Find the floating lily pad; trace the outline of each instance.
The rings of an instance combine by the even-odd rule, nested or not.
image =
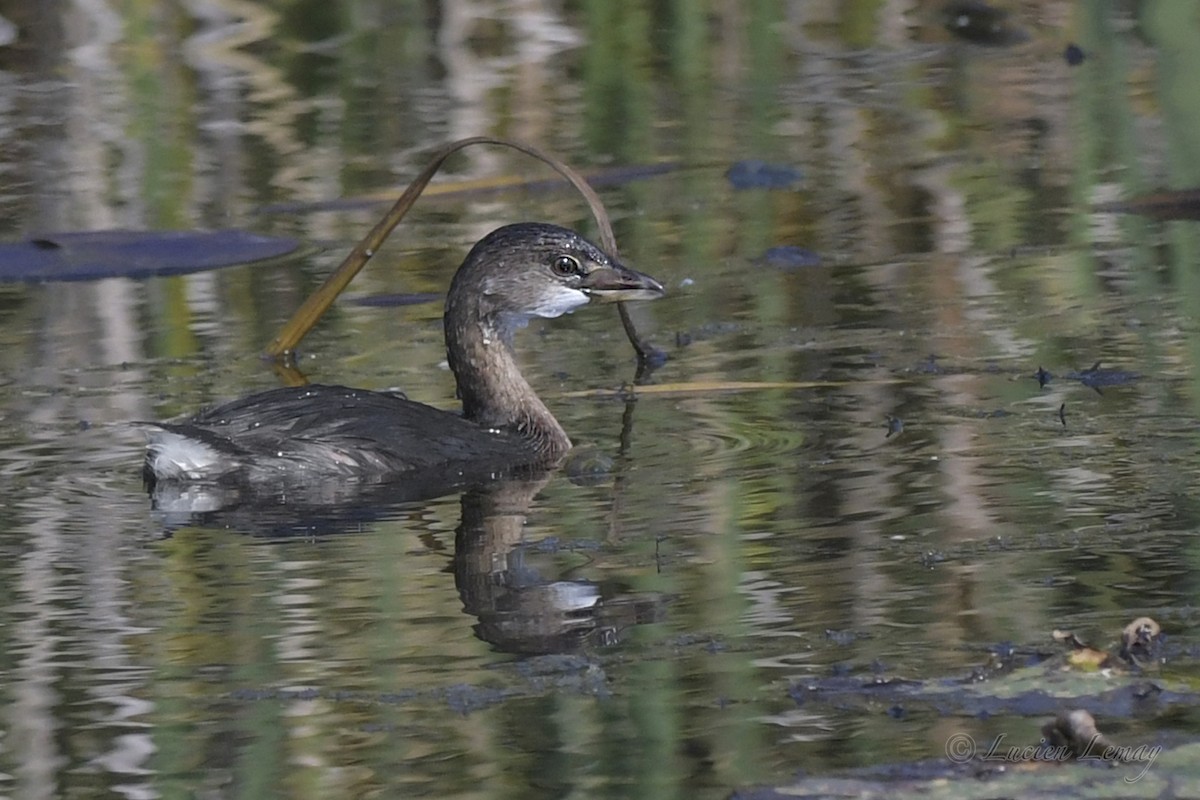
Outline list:
[[[263,236],[238,230],[204,232],[194,231],[139,231],[109,230],[47,234],[22,242],[0,243],[0,282],[17,282],[79,281],[115,277],[144,278],[153,276],[174,275],[241,265],[289,255],[300,247],[296,239]]]
[[[750,159],[734,163],[726,173],[726,177],[735,189],[793,189],[798,187],[803,177],[801,171],[791,166]]]

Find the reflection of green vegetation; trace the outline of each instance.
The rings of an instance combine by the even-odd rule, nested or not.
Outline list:
[[[1193,188],[1200,184],[1200,28],[1197,24],[1196,5],[1186,0],[1161,0],[1161,2],[1141,4],[1140,11],[1145,32],[1157,46],[1160,96],[1168,143],[1169,185],[1174,188]],[[1179,287],[1178,297],[1195,330],[1200,319],[1200,226],[1193,221],[1169,224],[1172,270]],[[1194,384],[1193,403],[1200,409],[1200,368],[1200,335],[1193,333],[1189,341]]]
[[[190,221],[187,216],[192,185],[193,143],[192,138],[195,122],[192,112],[195,99],[175,56],[176,50],[167,51],[157,26],[158,4],[150,2],[126,3],[125,32],[130,95],[134,107],[130,135],[141,147],[146,159],[142,166],[143,192],[140,199],[150,211],[152,224],[162,227],[183,227]]]
[[[882,0],[853,0],[840,3],[839,38],[849,47],[859,49],[869,47],[875,43],[879,20],[877,15],[887,4]]]
[[[592,149],[611,154],[627,162],[646,155],[650,122],[652,118],[650,56],[652,50],[650,13],[647,4],[634,0],[590,0],[585,4],[589,42],[584,59],[585,129]]]
[[[1200,184],[1200,72],[1200,28],[1197,24],[1196,5],[1188,0],[1161,0],[1140,5],[1141,19],[1145,33],[1152,38],[1157,48],[1160,89],[1159,96],[1167,125],[1165,130],[1170,146],[1168,152],[1171,187],[1194,187]]]
[[[971,199],[967,210],[972,226],[974,244],[984,252],[992,253],[1003,252],[1024,244],[1021,218],[1031,201],[1029,194],[1018,187],[1007,183],[1010,176],[1008,171],[998,162],[980,162],[957,171],[952,183]]]

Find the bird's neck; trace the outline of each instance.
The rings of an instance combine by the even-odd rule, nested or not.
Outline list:
[[[476,311],[459,308],[452,302],[447,305],[445,328],[449,364],[455,376],[465,418],[483,427],[507,430],[522,436],[541,456],[555,459],[570,449],[571,443],[566,433],[520,372],[511,345],[511,331],[502,330],[494,317],[486,317]]]

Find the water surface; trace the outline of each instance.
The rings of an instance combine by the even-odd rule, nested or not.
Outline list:
[[[12,797],[127,796],[723,797],[743,787],[942,758],[952,733],[1035,742],[1046,713],[979,713],[959,704],[803,700],[797,687],[837,678],[958,682],[991,663],[997,649],[1054,655],[1054,628],[1109,648],[1129,619],[1150,614],[1168,631],[1170,659],[1152,677],[1178,691],[1195,675],[1197,342],[1196,225],[1094,211],[1093,204],[1200,181],[1185,96],[1195,38],[1182,41],[1165,0],[1136,20],[1111,4],[1015,4],[1022,39],[997,47],[953,38],[928,4],[669,4],[595,3],[53,4],[11,11],[21,37],[0,52],[1,228],[11,240],[62,230],[236,228],[301,239],[309,248],[297,259],[175,277],[0,286],[0,633],[3,637],[0,785]],[[516,136],[554,150],[583,169],[674,163],[675,169],[602,187],[626,261],[662,280],[670,296],[634,313],[671,359],[633,392],[634,358],[609,307],[533,324],[517,339],[528,376],[578,443],[608,470],[585,481],[564,472],[421,503],[362,503],[295,521],[254,513],[179,521],[154,512],[141,487],[138,420],[166,418],[278,383],[257,355],[296,306],[382,212],[387,202],[443,140],[486,133]],[[299,365],[312,380],[403,391],[444,409],[456,406],[442,346],[439,301],[389,307],[340,302],[304,343]],[[424,201],[351,288],[352,299],[392,293],[440,296],[466,249],[494,226],[536,218],[595,232],[573,193],[544,188],[449,194]],[[1124,742],[1180,745],[1200,728],[1191,704],[1156,713],[1097,716],[1102,729]],[[518,154],[478,149],[450,162],[452,178],[491,180],[542,173]],[[736,189],[725,173],[748,158],[793,171],[783,187]],[[1057,670],[1031,659],[1035,686],[1054,693]],[[785,245],[816,255],[794,262],[768,253]],[[1072,67],[1063,51],[1073,41],[1087,57]],[[1117,376],[1096,385],[1093,364]]]

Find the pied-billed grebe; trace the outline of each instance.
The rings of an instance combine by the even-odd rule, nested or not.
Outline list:
[[[574,231],[548,224],[522,223],[498,228],[474,246],[455,275],[446,300],[444,322],[448,358],[463,406],[462,417],[391,394],[334,386],[314,385],[274,389],[213,408],[180,423],[148,423],[148,445],[144,473],[148,483],[181,482],[291,483],[345,477],[377,479],[406,474],[477,472],[481,465],[497,468],[553,463],[572,446],[568,436],[519,371],[511,346],[514,332],[534,316],[554,318],[589,302],[656,298],[664,288],[652,278],[621,265]]]

